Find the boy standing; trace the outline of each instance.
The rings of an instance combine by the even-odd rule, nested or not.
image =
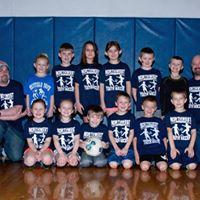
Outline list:
[[[55,102],[55,106],[58,108],[62,99],[70,99],[74,102],[75,102],[74,91],[74,81],[75,67],[71,62],[74,57],[74,49],[72,45],[68,43],[64,43],[60,46],[58,55],[61,61],[61,64],[53,67],[52,72],[52,76],[54,80],[54,84]]]
[[[124,168],[128,169],[132,167],[134,159],[134,156],[133,151],[130,147],[133,139],[133,128],[134,116],[128,111],[131,103],[130,96],[125,92],[119,92],[116,98],[116,100],[115,104],[118,109],[119,110],[108,118],[109,138],[112,146],[108,161],[111,168],[117,168],[121,163]]]
[[[153,114],[156,115],[154,116],[161,117],[161,113],[160,106],[159,101],[160,103],[160,92],[161,74],[159,70],[152,68],[155,59],[154,52],[151,48],[147,47],[144,48],[140,50],[139,63],[142,64],[140,68],[136,69],[132,76],[132,82],[131,80],[132,86],[132,93],[134,100],[136,104],[136,108],[135,117],[138,118],[144,116],[144,114],[141,106],[143,101],[144,97],[149,96],[155,96],[158,103],[157,107],[157,111]]]
[[[194,146],[196,138],[196,127],[195,120],[192,115],[189,111],[185,110],[184,105],[187,101],[187,95],[186,91],[173,91],[171,95],[171,99],[172,103],[175,107],[175,110],[169,113],[165,118],[165,123],[166,121],[169,142],[168,159],[168,163],[171,168],[175,170],[179,170],[181,166],[185,167],[189,170],[193,170],[197,167],[196,160],[196,156],[194,150]]]
[[[149,96],[145,97],[142,104],[142,108],[144,111],[144,117],[138,118],[134,125],[134,131],[135,135],[134,140],[134,149],[136,164],[140,165],[141,170],[144,171],[148,171],[151,165],[151,161],[155,161],[157,168],[161,171],[165,171],[167,168],[166,150],[167,146],[167,132],[163,122],[160,118],[154,117],[153,115],[156,110],[157,106],[156,98],[153,96]]]
[[[101,107],[99,106],[92,106],[88,108],[88,115],[87,115],[89,123],[83,123],[81,127],[80,143],[80,147],[84,150],[86,148],[86,144],[85,142],[88,138],[92,137],[96,137],[101,140],[103,149],[107,149],[109,147],[108,138],[108,132],[107,127],[103,124],[101,123],[103,119],[103,111]],[[90,156],[86,154],[87,153],[83,151],[81,155],[80,167],[88,167],[92,165],[96,166],[97,167],[103,167],[107,164],[107,160],[105,156],[105,152],[103,151],[100,155],[96,156]]]
[[[172,103],[171,102],[171,92],[174,90],[188,90],[188,82],[186,78],[180,75],[183,70],[183,66],[184,62],[181,56],[173,56],[170,60],[169,66],[170,74],[170,75],[162,79],[160,91],[161,100],[161,104],[162,116],[164,116],[169,112],[174,110],[174,107]]]

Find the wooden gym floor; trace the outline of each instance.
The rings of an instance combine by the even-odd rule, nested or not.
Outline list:
[[[57,168],[43,169],[39,167],[32,169],[25,168],[21,163],[0,163],[0,200],[37,200],[56,199],[60,200],[69,199],[85,199],[89,200],[92,199],[96,200],[101,199],[120,200],[133,199],[142,200],[174,200],[172,199],[179,200],[200,199],[200,169],[190,172],[183,170],[177,172],[169,170],[166,172],[159,172],[153,167],[150,172],[142,172],[138,169],[125,170],[121,168],[112,171],[109,167],[100,169],[94,168]]]

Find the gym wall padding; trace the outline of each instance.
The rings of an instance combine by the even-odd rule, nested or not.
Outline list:
[[[118,40],[123,50],[121,60],[129,65],[131,72],[140,65],[137,62],[140,49],[146,46],[152,47],[155,52],[155,62],[154,67],[159,68],[164,76],[169,75],[168,65],[170,57],[174,55],[179,55],[183,57],[185,62],[184,75],[189,78],[192,76],[190,64],[192,57],[196,54],[200,53],[200,19],[159,18],[113,18],[91,17],[0,17],[0,59],[5,61],[9,64],[12,77],[17,80],[23,83],[30,73],[34,72],[33,63],[36,55],[43,52],[47,53],[50,59],[51,67],[59,63],[58,54],[58,50],[61,43],[65,42],[69,42],[73,44],[75,51],[75,58],[73,61],[74,65],[79,63],[83,43],[90,39],[97,43],[99,50],[99,59],[101,64],[106,62],[104,54],[106,43],[110,40]]]

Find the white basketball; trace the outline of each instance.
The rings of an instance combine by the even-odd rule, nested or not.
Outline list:
[[[87,139],[86,142],[86,146],[85,151],[87,154],[88,155],[93,156],[97,156],[101,154],[99,153],[101,153],[103,149],[102,145],[101,140],[95,137],[91,137]]]

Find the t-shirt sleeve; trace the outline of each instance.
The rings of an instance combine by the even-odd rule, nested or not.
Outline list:
[[[108,142],[109,141],[108,132],[108,127],[104,126],[103,134],[103,138],[101,139],[105,142]]]
[[[104,85],[105,81],[105,75],[104,71],[105,73],[105,68],[102,66],[101,68],[99,77],[100,83],[103,83]]]
[[[21,84],[19,82],[18,85],[17,85],[14,97],[14,105],[20,105],[25,106],[25,101],[24,97],[23,88]]]
[[[28,131],[29,127],[29,121],[27,121],[24,126],[24,139],[31,138],[31,137]]]
[[[81,130],[79,122],[75,121],[75,131],[74,135],[80,135]]]
[[[137,76],[136,72],[134,72],[131,79],[131,84],[132,88],[138,88],[138,83]]]
[[[74,81],[79,84],[80,84],[81,80],[81,71],[80,66],[78,66],[75,72],[75,74]]]
[[[165,123],[161,120],[159,124],[160,127],[160,131],[161,139],[163,139],[167,137],[167,129]]]
[[[24,94],[27,95],[30,93],[29,85],[30,83],[29,82],[29,78],[25,81],[24,86]]]
[[[125,76],[126,80],[125,78],[126,81],[131,81],[130,69],[129,69],[128,65],[126,65]]]
[[[134,137],[137,138],[138,136],[138,130],[139,132],[138,125],[138,121],[134,121],[133,125],[134,131]]]
[[[164,121],[164,123],[167,128],[171,128],[170,117],[169,116],[165,116]]]
[[[48,123],[48,131],[46,137],[46,138],[54,136],[53,135],[53,130],[52,132],[53,128],[53,124],[49,122]]]
[[[191,129],[196,129],[197,127],[195,116],[194,118],[192,114],[192,120]]]
[[[109,116],[108,121],[108,131],[112,131],[111,122],[111,118]]]
[[[51,87],[49,93],[51,94],[49,95],[54,95],[54,81],[52,76],[51,75],[49,79],[51,80],[49,80],[50,82]]]

